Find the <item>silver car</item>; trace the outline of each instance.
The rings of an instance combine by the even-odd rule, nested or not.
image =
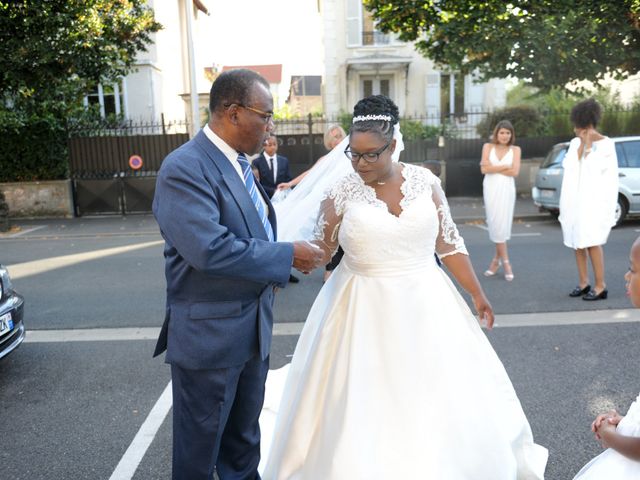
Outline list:
[[[615,144],[619,170],[619,189],[618,204],[616,210],[616,221],[618,226],[627,214],[640,214],[640,136],[630,136],[628,137],[611,137]],[[532,196],[534,204],[556,216],[559,212],[559,205],[563,174],[563,161],[569,146],[569,142],[555,144],[541,164],[536,176],[535,185],[532,189]]]

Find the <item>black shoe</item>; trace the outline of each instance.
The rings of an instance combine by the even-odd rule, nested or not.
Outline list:
[[[590,285],[585,286],[587,287],[581,288],[578,286],[575,287],[573,291],[568,295],[571,297],[579,297],[588,294],[591,290],[591,289]]]
[[[608,291],[609,290],[605,289],[598,294],[596,294],[594,290],[590,290],[587,294],[582,297],[583,300],[589,301],[593,301],[603,299],[607,299],[608,293]]]
[[[291,274],[289,278],[289,282],[292,283],[299,283],[300,279],[295,276]]]

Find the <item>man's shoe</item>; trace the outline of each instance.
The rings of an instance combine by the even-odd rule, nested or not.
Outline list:
[[[291,274],[290,273],[289,282],[292,283],[299,283],[300,279],[295,276]]]

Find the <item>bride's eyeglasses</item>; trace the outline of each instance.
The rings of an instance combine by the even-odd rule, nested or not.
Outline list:
[[[368,163],[374,163],[378,161],[379,157],[390,145],[391,141],[390,141],[380,149],[376,151],[372,152],[362,153],[358,153],[351,150],[349,144],[344,151],[344,154],[352,161],[350,162],[356,163],[363,159]]]

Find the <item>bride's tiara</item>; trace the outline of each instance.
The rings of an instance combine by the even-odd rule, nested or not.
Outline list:
[[[354,117],[352,123],[356,123],[362,121],[374,121],[378,120],[389,121],[389,123],[392,119],[393,118],[389,115],[362,115]]]

